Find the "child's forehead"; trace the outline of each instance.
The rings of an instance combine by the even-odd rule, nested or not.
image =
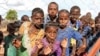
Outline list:
[[[76,12],[80,13],[80,10],[78,9],[74,9],[73,8],[72,13],[75,12]]]
[[[59,28],[57,26],[49,26],[47,31],[55,31]]]
[[[41,13],[37,13],[39,12],[35,13],[34,12],[33,16],[38,17],[40,17],[44,15]]]
[[[69,14],[65,12],[62,12],[58,14],[61,16],[68,16]]]

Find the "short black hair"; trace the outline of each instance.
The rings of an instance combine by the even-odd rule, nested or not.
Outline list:
[[[45,27],[45,32],[50,26],[54,26],[58,28],[58,26],[59,26],[57,22],[53,22],[51,21],[47,23]]]
[[[4,35],[3,37],[3,33],[4,32],[0,31],[0,45],[2,43],[3,39]]]
[[[51,4],[55,4],[57,6],[57,10],[59,8],[58,4],[55,2],[50,2],[48,6],[48,9]]]
[[[58,14],[58,18],[60,14],[60,13],[64,12],[68,14],[69,17],[69,11],[65,9],[63,9],[59,11]]]
[[[32,11],[32,16],[36,14],[37,13],[41,13],[44,17],[44,13],[42,9],[40,8],[34,8]]]
[[[18,36],[17,34],[15,39],[21,41],[22,41],[22,39],[23,35],[18,34]]]
[[[21,21],[27,21],[23,18],[25,17],[28,17],[29,19],[28,15],[24,15],[21,17]]]
[[[100,16],[96,16],[98,17],[95,17],[95,22],[96,24],[99,19],[100,21]]]
[[[59,23],[59,17],[60,13],[64,12],[68,14],[68,18],[70,15],[70,14],[68,10],[64,9],[63,9],[59,11],[58,14],[57,22]]]
[[[14,33],[16,29],[16,27],[14,23],[9,23],[7,26],[7,31],[10,33]]]
[[[70,14],[74,11],[72,10],[78,9],[80,13],[80,7],[78,6],[73,6],[70,10]]]

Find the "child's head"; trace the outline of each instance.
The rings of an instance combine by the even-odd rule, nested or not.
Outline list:
[[[91,13],[89,12],[85,14],[87,15],[86,16],[89,18],[91,18]]]
[[[63,9],[59,11],[58,16],[58,21],[61,28],[65,28],[69,21],[69,14],[68,10]]]
[[[14,23],[9,23],[7,26],[7,30],[9,34],[14,34],[16,29]]]
[[[100,17],[98,15],[95,19],[95,23],[97,31],[98,30],[100,30]]]
[[[29,17],[27,15],[23,15],[21,19],[22,22],[27,21],[29,21]]]
[[[92,19],[90,19],[89,22],[90,27],[95,28],[95,21]]]
[[[89,24],[90,22],[88,21],[90,20],[85,17],[87,16],[82,16],[80,19],[82,23],[82,26],[85,26]]]
[[[46,37],[53,40],[56,39],[57,34],[58,30],[58,24],[54,22],[48,22],[46,25],[45,31],[46,35]]]
[[[34,8],[32,11],[32,17],[31,15],[32,22],[35,26],[35,27],[40,29],[42,24],[43,24],[44,17],[44,13],[42,9],[40,8]]]
[[[55,17],[57,15],[58,11],[58,4],[55,2],[51,2],[50,4],[49,2],[48,9],[48,13],[50,17]]]
[[[80,16],[81,14],[80,13],[81,11],[79,7],[77,6],[73,6],[70,11],[70,15],[71,19],[69,19],[73,22],[77,22],[76,21]]]
[[[3,33],[4,32],[0,31],[0,45],[2,43],[3,39]]]

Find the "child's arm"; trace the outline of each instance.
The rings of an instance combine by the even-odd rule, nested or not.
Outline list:
[[[77,53],[77,55],[79,55],[83,52],[85,51],[86,47],[86,39],[84,37],[82,40],[82,44],[79,48],[78,46]]]
[[[4,54],[4,45],[3,47],[4,43],[3,42],[0,46],[0,54]]]
[[[62,51],[62,52],[61,56],[66,56],[66,50],[68,46],[67,42],[68,44],[68,39],[63,39],[61,43]]]
[[[76,47],[75,43],[72,48],[72,51],[71,56],[75,56]]]
[[[36,48],[35,52],[30,55],[32,56],[38,56],[39,48]]]
[[[44,48],[43,47],[43,43],[39,40],[36,40],[35,44],[36,42],[36,47],[34,53],[31,54],[31,56],[38,56],[40,51],[40,49]]]

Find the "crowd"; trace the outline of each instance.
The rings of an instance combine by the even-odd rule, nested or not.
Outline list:
[[[92,17],[91,12],[87,12],[86,15],[81,15],[81,10],[79,6],[72,6],[69,12],[67,9],[63,9],[59,10],[59,5],[55,2],[50,2],[48,5],[48,13],[49,14],[45,15],[43,10],[40,8],[35,8],[32,10],[31,19],[30,21],[29,16],[25,15],[23,15],[20,21],[17,21],[10,23],[7,24],[7,29],[8,35],[6,36],[4,36],[2,31],[0,31],[0,56],[88,56],[88,53],[92,51],[91,50],[96,41],[99,39],[100,35],[100,12],[95,18],[94,20]],[[95,56],[100,56],[100,50],[97,50],[95,54]],[[3,21],[0,15],[0,26],[2,22]]]

